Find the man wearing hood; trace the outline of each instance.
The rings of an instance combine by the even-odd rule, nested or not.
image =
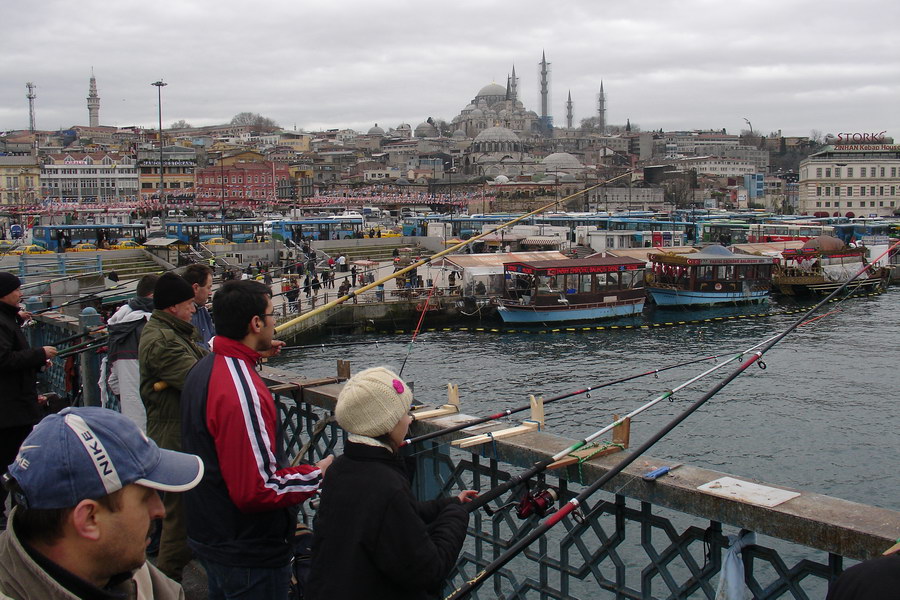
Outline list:
[[[107,358],[109,366],[109,387],[119,398],[121,412],[135,423],[146,434],[146,411],[140,395],[140,375],[138,357],[140,335],[154,308],[153,301],[153,290],[159,278],[157,274],[147,274],[139,280],[136,291],[137,296],[121,307],[108,321],[109,344]]]

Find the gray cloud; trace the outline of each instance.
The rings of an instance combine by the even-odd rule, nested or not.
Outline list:
[[[894,107],[900,92],[900,44],[894,30],[900,19],[900,5],[888,1],[864,0],[850,5],[833,1],[649,0],[633,3],[522,0],[514,3],[487,0],[429,4],[397,0],[373,3],[350,0],[319,3],[279,0],[251,3],[228,0],[188,0],[153,3],[47,0],[40,2],[4,1],[5,43],[0,59],[0,130],[27,128],[26,80],[37,83],[37,127],[50,129],[88,122],[85,101],[92,65],[98,78],[102,124],[155,126],[157,114],[156,91],[148,84],[161,77],[170,84],[163,90],[164,125],[182,118],[196,125],[222,123],[241,111],[258,112],[292,128],[395,126],[403,121],[414,126],[430,116],[449,120],[488,82],[504,83],[513,63],[520,78],[520,97],[529,109],[538,110],[537,65],[543,49],[552,65],[552,112],[558,125],[565,122],[565,95],[571,89],[577,121],[593,114],[601,78],[607,93],[609,121],[623,124],[627,118],[646,129],[721,128],[739,132],[746,116],[763,134],[780,129],[787,135],[805,135],[812,131],[882,131],[900,135],[900,117]]]

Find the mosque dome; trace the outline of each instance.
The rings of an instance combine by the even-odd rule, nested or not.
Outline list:
[[[509,182],[509,178],[507,176],[503,175],[497,175],[499,176],[495,177],[494,182],[500,184],[508,183]]]
[[[475,104],[469,103],[463,110],[463,112],[475,110],[477,108]]]
[[[510,129],[503,127],[490,127],[479,133],[474,142],[519,142],[520,140],[518,136]]]
[[[457,140],[461,140],[466,138],[465,132],[461,129],[456,129],[453,133],[452,135],[453,139]]]
[[[396,129],[398,131],[411,131],[411,128],[412,129],[410,125],[405,123],[401,123],[403,124],[398,125]]]
[[[506,88],[496,83],[491,83],[480,89],[476,97],[491,96],[505,96],[507,92]]]
[[[370,135],[379,135],[383,136],[385,133],[384,129],[378,126],[377,122],[373,127],[368,130],[367,134]]]
[[[435,137],[439,136],[437,129],[431,124],[426,121],[421,123],[417,125],[414,132],[414,136],[418,138]]]
[[[562,152],[550,154],[541,161],[546,170],[561,171],[575,170],[580,171],[584,167],[573,154]]]
[[[503,118],[508,118],[510,114],[508,110],[504,109],[501,109],[497,114],[498,117]]]
[[[476,108],[471,111],[470,116],[473,117],[484,117],[484,112],[480,109]]]

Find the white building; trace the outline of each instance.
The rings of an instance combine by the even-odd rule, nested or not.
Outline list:
[[[49,155],[48,160],[41,168],[41,185],[43,198],[74,202],[101,202],[130,201],[137,198],[139,186],[139,178],[135,159],[126,155],[100,152],[96,153],[68,153]]]
[[[799,210],[803,215],[863,217],[870,216],[892,216],[900,212],[900,146],[885,142],[884,144],[850,144],[830,146],[802,161],[800,165],[799,194]]]

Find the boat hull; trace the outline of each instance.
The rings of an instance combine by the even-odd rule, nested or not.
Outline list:
[[[652,295],[653,299],[658,306],[707,306],[721,304],[744,304],[761,303],[767,301],[769,296],[769,290],[759,290],[746,292],[714,291],[693,291],[665,288],[648,287],[647,292]]]
[[[547,308],[527,306],[504,305],[498,306],[498,312],[504,323],[547,323],[585,321],[593,321],[641,314],[644,304],[644,298],[629,301],[612,303],[607,305],[601,304],[588,305],[583,307],[575,306],[556,308]]]

